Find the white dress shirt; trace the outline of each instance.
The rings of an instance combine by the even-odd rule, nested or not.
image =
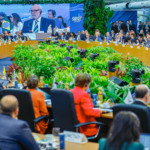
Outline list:
[[[38,33],[40,31],[41,19],[41,17],[37,19],[38,21]],[[33,22],[32,29],[32,33],[34,31],[35,21],[37,20],[34,20]]]
[[[11,31],[11,35],[14,36],[16,35],[16,32],[22,31],[23,25],[23,23],[22,22],[18,22],[17,26],[13,26],[13,29]]]

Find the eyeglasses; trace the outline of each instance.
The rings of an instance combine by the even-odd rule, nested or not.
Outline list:
[[[34,13],[40,10],[41,9],[36,9],[38,10],[30,10],[31,14],[32,13],[34,12]]]

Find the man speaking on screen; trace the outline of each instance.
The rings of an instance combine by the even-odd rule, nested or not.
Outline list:
[[[33,5],[32,6],[30,11],[31,13],[32,19],[25,21],[23,27],[22,32],[25,33],[37,33],[44,32],[46,33],[48,29],[48,28],[51,24],[52,31],[55,26],[55,21],[51,19],[46,19],[48,18],[41,17],[42,13],[42,7],[39,5],[35,4]]]

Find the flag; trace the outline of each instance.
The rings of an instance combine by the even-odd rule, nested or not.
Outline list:
[[[7,74],[6,73],[5,66],[3,66],[3,75]]]
[[[3,21],[2,22],[2,30],[5,31],[10,31],[13,27],[13,25],[7,17],[5,16]]]
[[[132,104],[133,102],[133,100],[130,90],[128,90],[128,93],[124,101],[124,103],[128,104]]]

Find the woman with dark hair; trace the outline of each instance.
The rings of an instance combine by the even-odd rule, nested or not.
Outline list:
[[[44,95],[45,94],[41,92],[36,89],[38,86],[39,80],[37,76],[33,75],[32,75],[28,78],[27,83],[28,90],[29,90],[31,94],[32,100],[35,116],[35,118],[37,118],[41,116],[44,116],[49,115],[46,105]],[[48,122],[47,124],[45,121],[41,121],[36,124],[36,129],[39,133],[44,134],[48,126]]]
[[[108,136],[107,140],[103,138],[99,140],[99,150],[144,150],[144,146],[142,144],[138,143],[140,131],[140,122],[138,118],[134,113],[130,112],[125,112],[121,111],[123,112],[118,113],[115,117],[113,121],[112,126],[110,130],[109,136]]]
[[[62,23],[65,29],[67,27],[66,23],[64,21],[63,17],[61,16],[56,17],[63,22]]]
[[[12,13],[10,17],[10,20],[13,25],[13,29],[11,31],[12,36],[15,36],[16,34],[16,32],[22,31],[23,25],[23,24],[20,17],[17,13]]]
[[[75,40],[76,38],[76,36],[74,32],[71,32],[69,38],[69,40]]]

